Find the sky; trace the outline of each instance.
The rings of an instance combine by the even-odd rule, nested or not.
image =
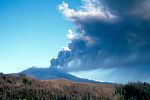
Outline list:
[[[102,81],[117,82],[139,81],[143,81],[150,82],[150,36],[150,1],[148,0],[73,0],[26,0],[0,0],[0,69],[1,72],[6,73],[18,72],[33,66],[40,67],[55,67],[62,71],[81,77]]]
[[[50,65],[50,59],[57,56],[58,51],[62,49],[62,47],[66,45],[67,41],[66,34],[68,29],[74,29],[73,25],[63,17],[62,16],[57,7],[62,1],[60,0],[0,0],[0,71],[4,73],[7,73],[18,72],[22,70],[33,66],[44,67],[49,67]],[[79,2],[75,2],[74,6]]]

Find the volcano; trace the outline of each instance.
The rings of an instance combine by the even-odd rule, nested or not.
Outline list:
[[[49,80],[60,79],[64,79],[76,82],[80,82],[95,83],[108,83],[106,82],[101,82],[93,80],[86,79],[84,78],[80,78],[65,72],[63,72],[58,69],[53,67],[51,68],[52,67],[48,68],[40,68],[32,67],[30,68],[25,70],[19,73],[16,74],[18,74],[22,73],[30,77],[37,78],[35,79],[42,80]]]

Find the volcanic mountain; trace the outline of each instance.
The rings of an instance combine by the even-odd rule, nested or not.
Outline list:
[[[22,73],[30,77],[31,77],[41,80],[46,80],[61,79],[65,79],[76,82],[81,82],[96,83],[108,83],[106,82],[102,82],[86,79],[77,77],[68,73],[60,71],[59,69],[55,68],[40,68],[32,67],[19,73],[16,74],[18,74]]]

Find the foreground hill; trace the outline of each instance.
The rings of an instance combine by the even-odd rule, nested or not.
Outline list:
[[[22,74],[17,77],[10,75],[8,75],[0,74],[0,100],[16,100],[23,99],[32,100],[30,99],[39,100],[112,100],[113,96],[112,94],[114,91],[114,86],[110,84],[100,84],[82,83],[78,83],[63,79],[47,81],[39,81],[35,79],[27,77],[26,76]]]
[[[38,68],[32,67],[28,69],[21,72],[19,73],[22,73],[30,77],[31,77],[41,80],[46,80],[59,79],[63,78],[69,80],[77,82],[81,82],[96,83],[105,83],[105,84],[108,82],[100,82],[92,80],[81,78],[75,76],[68,73],[63,72],[59,70],[56,68]]]
[[[67,80],[63,79],[47,81],[45,80],[41,81],[28,77],[27,77],[23,74],[18,75],[17,77],[12,75],[6,75],[1,73],[0,76],[0,100],[150,100],[150,84],[146,83],[136,82],[138,83],[130,83],[122,85],[118,84],[106,84],[86,83],[80,83]]]

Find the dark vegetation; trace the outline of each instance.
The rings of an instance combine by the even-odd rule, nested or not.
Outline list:
[[[84,83],[80,83],[74,82],[67,80],[63,79],[47,81],[45,80],[41,81],[28,77],[27,78],[24,74],[20,74],[20,75],[16,77],[17,76],[2,74],[1,72],[0,77],[0,100],[150,100],[150,84],[146,83],[136,82],[138,83],[131,83],[123,85],[107,84]]]
[[[135,83],[130,83],[123,85],[116,85],[115,94],[117,98],[117,100],[150,100],[150,84],[143,82],[145,83],[139,82]]]

